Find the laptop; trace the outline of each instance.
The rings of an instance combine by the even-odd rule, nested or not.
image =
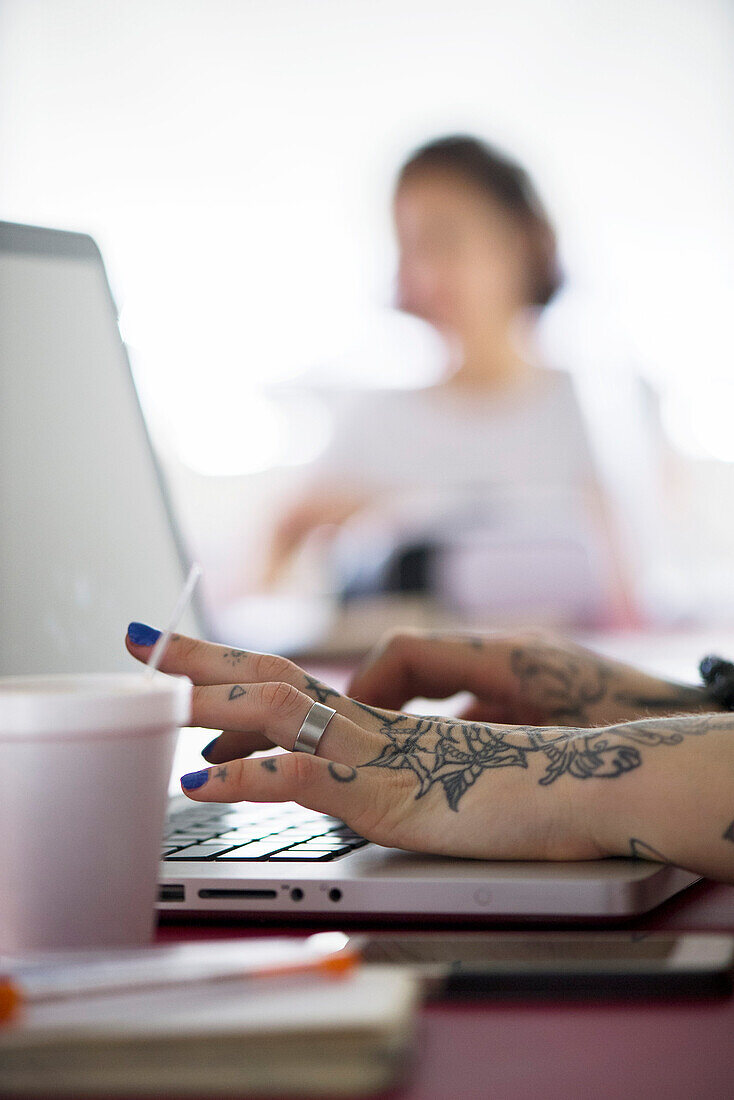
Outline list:
[[[0,603],[3,625],[0,641],[0,675],[130,670],[121,635],[129,619],[164,623],[175,602],[189,563],[147,432],[100,252],[88,235],[0,222]],[[475,918],[560,920],[627,917],[647,911],[697,880],[693,874],[673,867],[622,859],[576,863],[489,862],[418,855],[369,843],[340,821],[292,804],[195,804],[180,795],[171,799],[160,868],[160,909],[169,912],[228,913],[329,917]],[[185,632],[222,641],[200,602],[181,626]]]

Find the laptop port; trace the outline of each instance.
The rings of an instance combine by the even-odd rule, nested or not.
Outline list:
[[[198,896],[203,899],[276,899],[278,895],[276,890],[266,889],[202,889],[198,891]]]
[[[185,889],[183,885],[173,884],[163,884],[159,886],[159,902],[174,901],[184,902],[185,898]]]

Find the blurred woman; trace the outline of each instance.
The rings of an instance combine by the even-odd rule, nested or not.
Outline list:
[[[280,578],[295,553],[313,531],[326,528],[351,591],[429,587],[462,610],[483,610],[503,619],[518,610],[537,619],[545,600],[555,621],[618,621],[620,598],[585,431],[569,374],[540,366],[532,340],[539,315],[561,286],[555,234],[540,199],[525,170],[502,153],[470,136],[449,136],[430,142],[412,155],[400,170],[394,196],[394,221],[399,250],[398,307],[428,322],[444,339],[447,349],[445,377],[424,390],[368,392],[339,426],[331,446],[312,477],[312,485],[276,525],[267,566],[268,585]]]

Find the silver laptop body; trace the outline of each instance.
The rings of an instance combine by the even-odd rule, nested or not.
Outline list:
[[[144,424],[99,249],[87,235],[0,223],[0,603],[3,627],[0,642],[0,674],[127,670],[131,664],[121,642],[129,619],[164,623],[181,586],[186,558]],[[697,880],[677,868],[623,859],[571,864],[486,862],[415,855],[367,843],[340,822],[290,804],[195,804],[181,796],[172,800],[161,865],[161,910],[172,911],[380,917],[623,918],[649,909]],[[199,606],[184,629],[212,637]]]
[[[698,880],[683,869],[626,859],[561,863],[498,862],[425,856],[382,847],[362,841],[350,849],[351,836],[342,837],[343,824],[292,804],[259,806],[247,802],[229,806],[193,804],[182,795],[171,802],[167,844],[175,843],[176,828],[200,822],[202,845],[221,844],[223,853],[196,860],[197,841],[167,857],[161,865],[159,909],[216,913],[258,913],[329,916],[396,917],[415,919],[430,917],[566,920],[588,918],[622,918],[646,911]],[[308,847],[302,838],[309,832],[313,837],[309,859],[289,857],[290,849]],[[247,849],[252,844],[272,848],[274,854],[247,859]],[[262,840],[248,841],[249,822],[259,823]],[[226,839],[209,840],[216,831]],[[242,822],[243,837],[234,835]],[[328,841],[336,835],[336,851]]]

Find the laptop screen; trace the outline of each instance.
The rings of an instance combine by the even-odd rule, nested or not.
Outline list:
[[[127,623],[134,618],[164,627],[182,585],[185,563],[141,413],[101,257],[91,237],[0,223],[0,646],[0,674],[133,670],[134,664],[122,645]],[[197,616],[193,611],[181,629],[197,633]]]

